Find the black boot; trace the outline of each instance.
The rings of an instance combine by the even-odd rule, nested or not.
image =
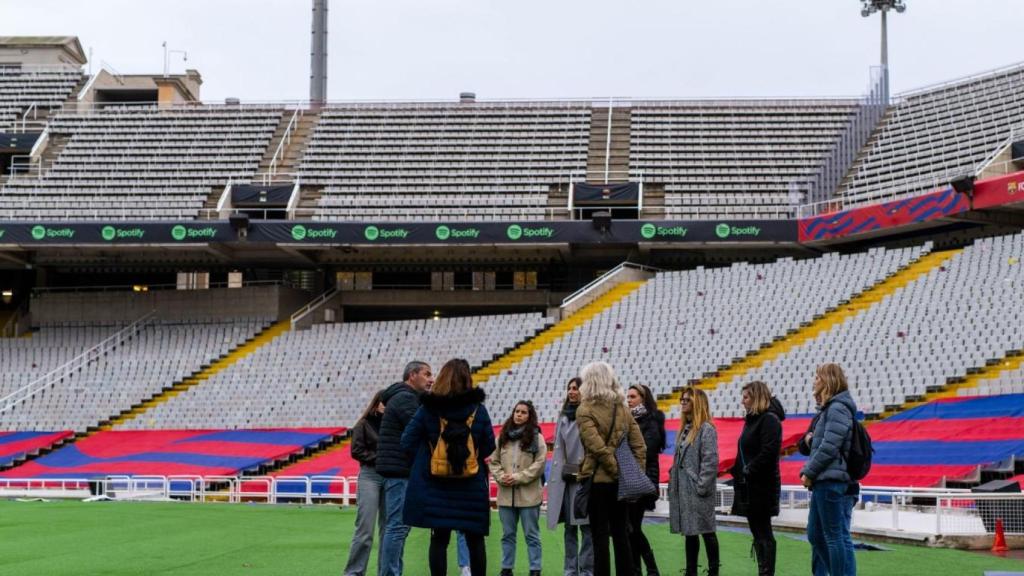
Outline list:
[[[654,554],[652,550],[649,548],[641,553],[643,562],[646,566],[646,572],[647,576],[660,576],[660,574]],[[639,576],[639,571],[636,572]]]
[[[776,552],[777,544],[775,540],[769,540],[764,542],[765,552],[765,561],[766,567],[764,573],[765,576],[775,576],[776,560]]]
[[[707,555],[708,565],[707,576],[719,576],[720,558],[719,545],[717,537],[714,533],[705,535],[705,544]]]

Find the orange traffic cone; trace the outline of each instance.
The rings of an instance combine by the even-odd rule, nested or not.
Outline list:
[[[1004,532],[1003,519],[997,519],[996,521],[994,542],[992,547],[991,552],[996,553],[1004,553],[1008,551],[1008,547],[1006,541]]]

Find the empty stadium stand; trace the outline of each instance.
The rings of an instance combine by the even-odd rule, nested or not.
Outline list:
[[[234,322],[153,323],[143,327],[139,333],[119,347],[93,360],[81,369],[62,379],[19,404],[0,413],[0,430],[70,430],[82,432],[198,371],[206,364],[251,338],[270,323],[268,318]],[[18,374],[4,377],[4,390],[8,394],[59,367],[72,356],[90,348],[97,341],[89,341],[79,329],[54,328],[41,328],[42,338],[16,339],[15,357],[21,366],[34,362],[38,367],[29,376]]]
[[[755,379],[765,380],[793,411],[807,413],[813,411],[813,401],[807,393],[816,366],[827,360],[844,366],[859,407],[866,413],[877,413],[940,389],[1006,355],[1008,351],[1019,350],[1024,343],[1019,328],[1024,318],[1024,301],[1019,296],[1019,285],[1024,277],[1019,266],[1010,263],[1024,252],[1024,234],[981,239],[961,252],[953,252],[944,264],[902,287],[856,316],[719,388],[717,394],[737,395],[743,383]]]
[[[328,428],[267,429],[253,430],[213,430],[107,431],[78,441],[13,469],[0,473],[0,477],[21,478],[91,478],[115,475],[162,475],[232,476],[305,451],[344,433],[343,427]]]
[[[827,157],[856,112],[858,104],[855,100],[805,100],[725,101],[704,100],[688,102],[633,102],[631,111],[630,168],[633,178],[665,185],[665,217],[690,219],[753,218],[790,218],[804,198],[792,197],[791,182],[811,177]]]
[[[303,184],[324,186],[315,218],[326,220],[488,220],[545,219],[549,190],[556,185],[567,186],[570,174],[586,171],[591,112],[588,104],[576,102],[498,103],[468,103],[450,104],[372,104],[325,107],[298,169]]]
[[[30,113],[29,118],[37,117],[46,118],[47,109],[61,107],[72,94],[83,78],[81,70],[73,67],[0,65],[0,132],[17,128],[25,113]]]
[[[899,95],[838,191],[845,205],[854,205],[910,196],[946,187],[954,177],[970,173],[1016,130],[1024,129],[1024,64]]]
[[[253,177],[283,113],[283,107],[196,106],[168,107],[119,107],[56,115],[48,125],[51,146],[63,145],[52,166],[44,166],[41,178],[15,178],[0,189],[0,218],[15,219],[190,219],[198,217],[210,194],[219,193],[229,181],[246,181]]]
[[[28,455],[36,453],[72,436],[72,431],[61,431],[55,432],[40,431],[36,432],[0,432],[0,468],[5,467]]]
[[[239,361],[232,367],[123,424],[121,429],[214,428],[237,428],[315,426],[329,424],[352,425],[376,391],[398,381],[405,363],[417,359],[429,362],[436,373],[447,360],[454,357],[464,358],[473,366],[480,366],[501,352],[532,336],[549,322],[540,313],[426,320],[315,325],[311,330],[285,333]]]
[[[735,358],[768,344],[873,285],[915,260],[929,249],[920,247],[910,249],[878,250],[843,256],[832,254],[805,260],[784,259],[771,264],[752,265],[744,263],[727,267],[663,273],[594,318],[485,382],[491,403],[499,413],[510,411],[517,398],[534,398],[541,420],[554,420],[562,399],[562,386],[588,361],[605,360],[615,366],[623,384],[645,383],[657,394],[663,394],[730,363]],[[714,402],[716,416],[740,416],[739,394]]]

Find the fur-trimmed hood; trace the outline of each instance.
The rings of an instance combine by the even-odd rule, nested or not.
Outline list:
[[[465,419],[477,409],[475,408],[486,400],[486,394],[482,388],[473,388],[465,392],[450,396],[442,396],[431,394],[426,394],[421,397],[421,404],[424,409],[437,416],[452,419]]]

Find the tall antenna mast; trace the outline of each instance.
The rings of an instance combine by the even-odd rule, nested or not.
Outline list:
[[[312,5],[311,73],[310,80],[310,99],[312,104],[324,104],[327,99],[327,42],[328,0],[313,0]]]

